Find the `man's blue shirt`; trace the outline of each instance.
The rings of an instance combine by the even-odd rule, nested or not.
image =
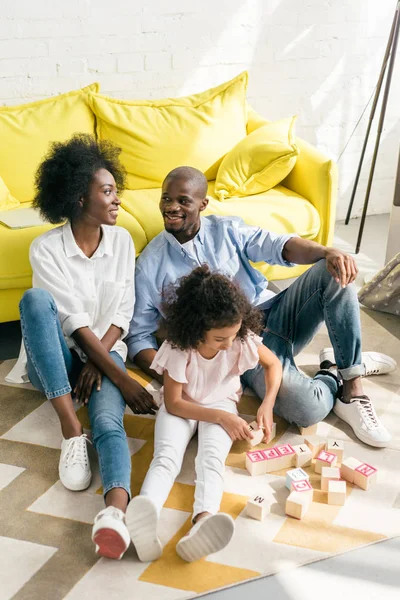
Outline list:
[[[178,242],[173,235],[164,230],[149,243],[137,260],[135,276],[135,286],[136,302],[128,336],[125,340],[128,346],[128,352],[131,359],[139,352],[147,348],[159,349],[154,334],[157,330],[161,314],[162,295],[167,286],[176,284],[178,279],[202,264],[208,264],[213,271],[218,271],[235,279],[239,284],[252,304],[261,308],[266,308],[273,303],[274,293],[267,289],[268,280],[249,263],[263,261],[272,265],[294,266],[283,259],[282,253],[285,243],[296,234],[279,235],[259,228],[246,225],[242,219],[237,217],[227,217],[209,216],[202,217],[200,230],[192,241],[194,252]]]

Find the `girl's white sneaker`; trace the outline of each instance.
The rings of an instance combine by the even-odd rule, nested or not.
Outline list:
[[[179,541],[176,547],[177,554],[184,560],[188,562],[192,562],[219,551],[228,545],[233,536],[235,528],[234,521],[230,515],[223,513],[206,516],[199,520],[191,529],[188,534]]]
[[[92,540],[96,545],[96,553],[100,556],[113,559],[120,559],[128,548],[130,543],[130,538],[128,530],[125,524],[125,515],[121,510],[113,506],[109,506],[98,513],[94,521],[94,525],[92,531]]]
[[[157,510],[155,505],[149,497],[139,495],[132,499],[128,506],[126,514],[126,523],[131,539],[139,558],[143,562],[147,562],[157,560],[162,554],[162,545],[157,535],[158,515]]]

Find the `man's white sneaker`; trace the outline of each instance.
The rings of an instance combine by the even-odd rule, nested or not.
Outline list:
[[[397,364],[395,360],[389,356],[378,352],[362,352],[362,360],[366,368],[365,376],[374,375],[381,375],[393,372],[397,368]],[[321,351],[319,356],[320,364],[327,360],[335,365],[335,362],[333,348],[326,348]]]
[[[188,534],[179,541],[176,547],[177,554],[184,560],[188,562],[193,562],[211,554],[221,550],[228,545],[234,533],[234,522],[231,516],[222,512],[218,514],[207,516],[199,520],[191,529]]]
[[[362,442],[375,447],[385,447],[391,442],[391,435],[384,425],[380,423],[370,399],[367,396],[364,395],[353,398],[349,404],[337,399],[333,410],[335,414],[351,426],[355,434]]]
[[[162,545],[157,535],[158,515],[156,507],[152,500],[148,497],[144,496],[137,496],[131,500],[128,506],[126,516],[126,524],[137,553],[139,558],[143,562],[147,562],[157,560],[162,554]]]
[[[86,489],[90,484],[92,475],[87,450],[87,444],[89,441],[85,433],[81,435],[68,439],[63,439],[61,447],[61,454],[59,464],[59,476],[62,483],[67,489],[74,491],[78,491]]]
[[[92,540],[96,545],[96,553],[100,556],[119,560],[123,555],[129,546],[130,542],[130,538],[128,530],[125,524],[125,515],[121,510],[113,506],[109,506],[98,513],[94,521],[94,525],[92,531]]]

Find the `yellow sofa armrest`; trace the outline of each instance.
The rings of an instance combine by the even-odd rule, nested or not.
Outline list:
[[[304,197],[317,209],[321,219],[321,228],[314,241],[327,246],[332,245],[335,222],[337,190],[337,168],[335,162],[329,159],[315,147],[298,137],[296,141],[300,151],[294,168],[281,184]],[[248,134],[269,122],[248,105],[247,110],[248,115],[247,130]]]

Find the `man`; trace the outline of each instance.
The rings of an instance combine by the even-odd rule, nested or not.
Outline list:
[[[320,421],[332,410],[350,425],[358,438],[371,446],[386,447],[391,439],[389,432],[379,421],[369,398],[363,394],[361,377],[371,372],[386,373],[395,369],[396,363],[385,355],[374,353],[361,353],[361,334],[358,302],[353,283],[357,274],[357,268],[353,258],[337,249],[325,247],[292,234],[277,235],[262,229],[248,226],[238,217],[200,217],[208,204],[206,178],[199,170],[189,167],[180,167],[170,172],[163,183],[160,210],[164,219],[165,230],[150,242],[136,262],[136,302],[127,342],[129,355],[144,372],[161,381],[160,375],[149,369],[158,347],[155,336],[162,314],[162,296],[166,288],[197,266],[204,263],[236,279],[254,305],[263,310],[265,317],[264,344],[278,356],[283,366],[283,378],[275,406],[275,413],[304,428]],[[297,371],[294,358],[310,341],[325,320],[333,347],[320,354],[321,369],[312,380]],[[315,264],[286,290],[277,295],[267,289],[268,280],[251,265],[249,261],[290,266],[297,264]],[[243,383],[250,386],[260,398],[264,397],[265,383],[262,369],[258,367],[244,374]]]

